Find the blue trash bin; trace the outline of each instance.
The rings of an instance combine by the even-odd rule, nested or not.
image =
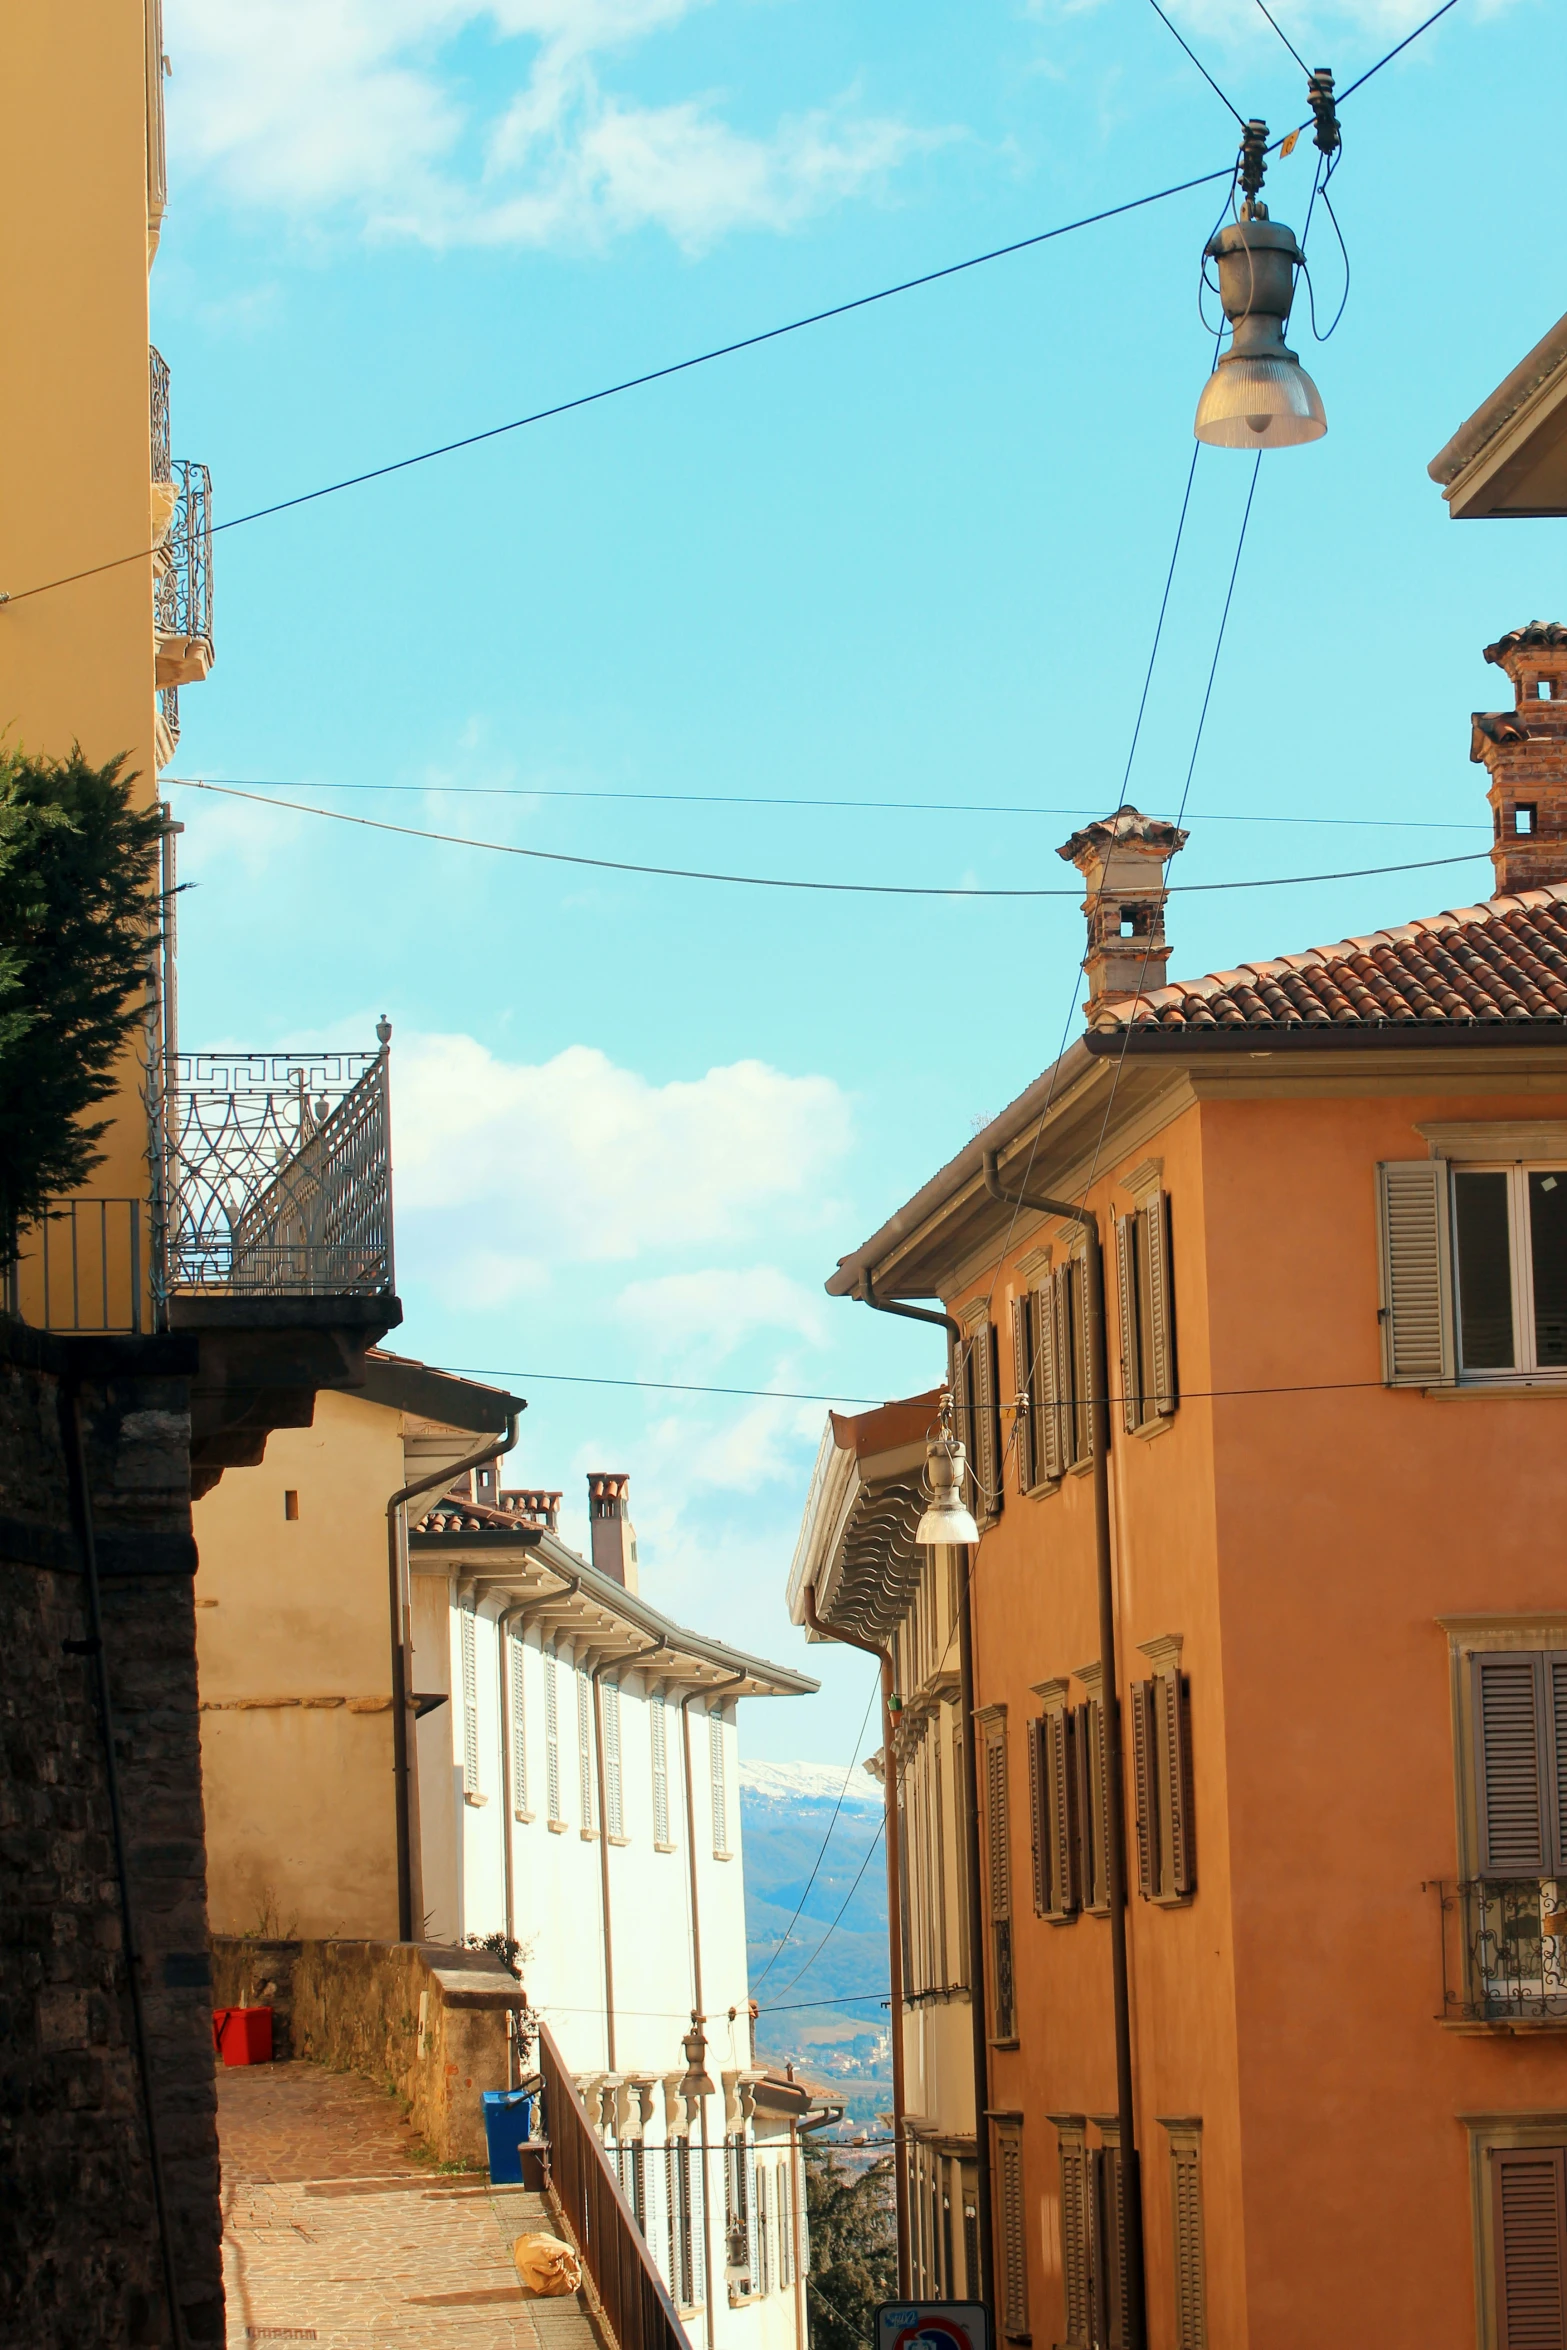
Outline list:
[[[482,2092],[489,2170],[492,2184],[520,2184],[522,2180],[520,2146],[532,2136],[533,2092],[518,2090]]]

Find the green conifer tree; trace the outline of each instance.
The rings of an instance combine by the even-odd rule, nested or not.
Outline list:
[[[807,2305],[812,2350],[870,2350],[877,2304],[896,2298],[896,2250],[890,2161],[882,2159],[864,2165],[844,2158],[847,2150],[829,2148],[807,2138],[803,2143],[810,2250]]]

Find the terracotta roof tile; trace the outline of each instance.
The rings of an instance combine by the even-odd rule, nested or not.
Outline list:
[[[1560,1024],[1567,1020],[1567,888],[1567,882],[1509,895],[1318,948],[1151,989],[1141,996],[1095,1006],[1094,1023],[1104,1028],[1266,1028],[1434,1025]]]

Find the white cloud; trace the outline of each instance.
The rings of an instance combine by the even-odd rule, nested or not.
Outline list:
[[[630,1283],[617,1301],[621,1317],[644,1335],[647,1349],[669,1353],[699,1346],[707,1363],[724,1358],[757,1332],[784,1330],[816,1345],[826,1342],[827,1330],[823,1299],[774,1266],[760,1265],[742,1269],[714,1268],[659,1276]]]
[[[695,251],[733,228],[787,229],[834,202],[876,186],[911,155],[950,135],[858,113],[848,99],[782,121],[764,137],[734,130],[708,93],[649,108],[602,85],[600,60],[686,18],[707,0],[168,0],[173,165],[213,174],[234,196],[313,219],[345,205],[373,232],[435,244],[589,244],[648,225]],[[524,44],[509,93],[487,117],[476,108],[451,51],[463,35],[474,41]]]
[[[483,1227],[489,1272],[513,1264],[623,1260],[654,1249],[704,1248],[744,1237],[786,1209],[815,1228],[826,1211],[820,1187],[848,1149],[849,1111],[845,1095],[825,1076],[791,1077],[752,1059],[659,1085],[615,1064],[595,1047],[571,1046],[540,1066],[501,1061],[471,1036],[397,1035],[393,1072],[399,1212],[460,1212],[464,1228]]]

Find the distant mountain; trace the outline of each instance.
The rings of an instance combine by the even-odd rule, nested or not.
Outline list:
[[[886,2031],[887,1923],[885,1863],[879,1839],[884,1814],[881,1785],[856,1766],[845,1789],[843,1768],[815,1763],[742,1763],[740,1777],[750,1984],[759,2005],[758,2046],[769,2058],[792,2057],[807,2075],[874,2084],[886,2070],[884,2052],[873,2044]]]

